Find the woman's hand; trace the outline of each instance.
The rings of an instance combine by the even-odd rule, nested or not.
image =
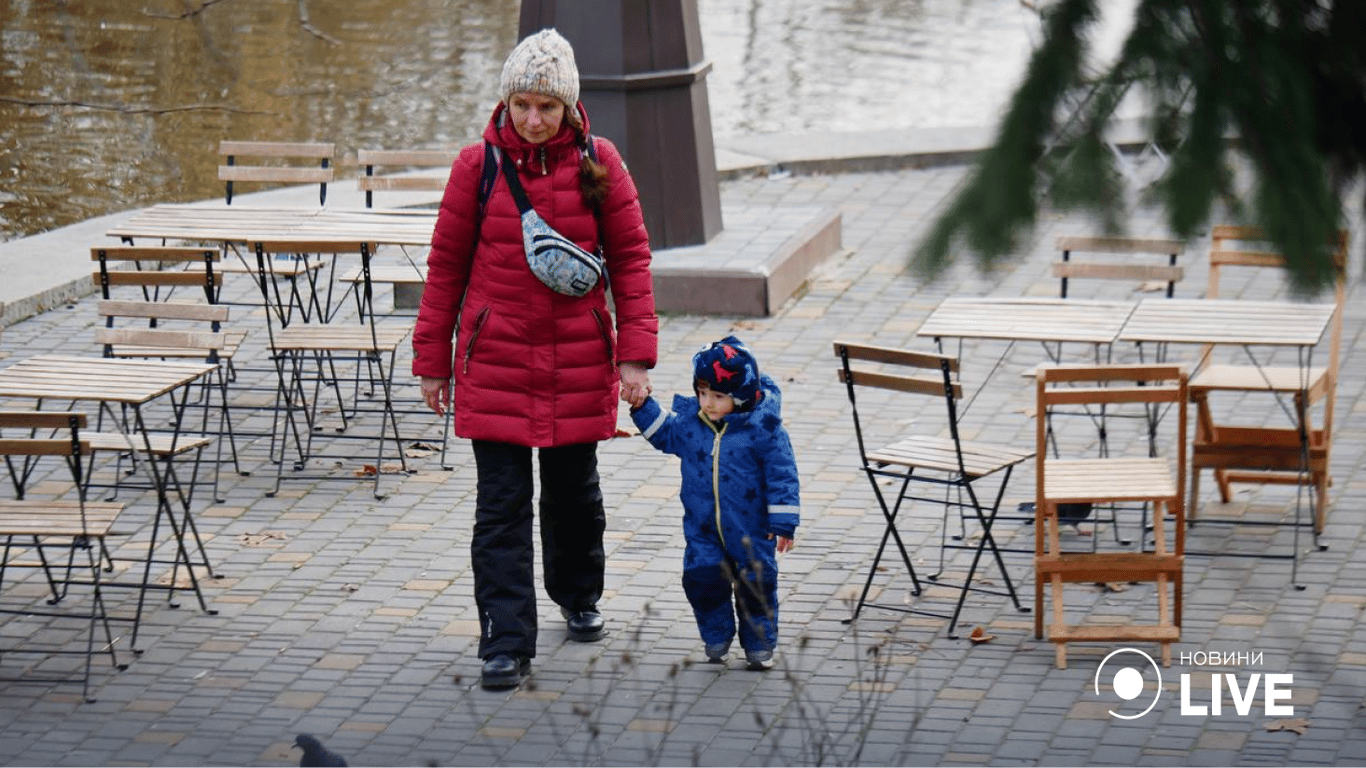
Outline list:
[[[639,407],[652,392],[647,369],[643,364],[636,362],[621,362],[618,367],[621,385],[620,390],[620,398],[634,408]]]
[[[449,379],[426,377],[421,377],[421,390],[423,399],[431,410],[439,416],[444,416],[450,401],[451,392]]]

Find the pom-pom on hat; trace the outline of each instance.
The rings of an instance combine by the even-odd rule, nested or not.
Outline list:
[[[579,100],[579,76],[571,44],[553,28],[547,28],[525,38],[513,50],[504,64],[500,81],[501,96],[506,103],[515,92],[530,92],[554,97],[565,103],[567,109],[572,110]]]
[[[740,409],[751,407],[761,398],[760,376],[756,358],[738,338],[732,335],[712,344],[698,352],[693,359],[694,379],[705,382],[709,389],[731,395]]]

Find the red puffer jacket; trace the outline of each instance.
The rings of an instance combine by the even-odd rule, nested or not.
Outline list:
[[[552,227],[584,248],[595,251],[601,235],[617,318],[614,328],[603,285],[578,298],[555,293],[531,274],[524,254],[519,211],[500,172],[480,222],[478,191],[484,157],[483,143],[466,146],[453,165],[434,231],[427,279],[413,336],[415,376],[439,378],[454,376],[454,429],[459,437],[544,447],[599,441],[613,436],[617,420],[619,381],[615,363],[638,362],[652,368],[656,364],[658,326],[650,269],[651,254],[635,185],[613,143],[595,136],[597,160],[609,170],[610,190],[597,218],[581,197],[578,175],[580,152],[567,121],[558,135],[538,146],[523,140],[498,106],[483,134],[486,141],[509,152],[533,207]],[[585,130],[588,117],[579,106]]]

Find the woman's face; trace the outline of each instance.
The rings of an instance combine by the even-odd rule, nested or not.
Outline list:
[[[565,115],[565,104],[557,98],[530,92],[518,92],[511,95],[508,105],[515,130],[524,139],[535,144],[542,143],[557,135]]]

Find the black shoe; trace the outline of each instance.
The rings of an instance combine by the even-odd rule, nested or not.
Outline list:
[[[524,677],[530,674],[531,662],[529,658],[520,658],[505,654],[497,654],[485,660],[482,667],[481,676],[481,686],[486,689],[494,690],[515,687],[519,685]]]
[[[593,642],[602,638],[605,633],[605,623],[601,615],[595,607],[580,611],[569,611],[562,608],[562,614],[566,617],[569,639],[578,642]]]

